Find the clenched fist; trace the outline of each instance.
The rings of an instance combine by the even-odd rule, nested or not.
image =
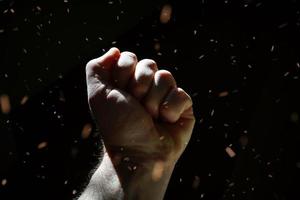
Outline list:
[[[98,170],[100,174],[94,176],[95,182],[102,180],[105,173],[105,166],[112,169],[117,175],[115,180],[117,185],[114,189],[116,199],[162,199],[175,164],[185,148],[191,136],[195,121],[192,108],[192,101],[189,95],[182,89],[176,86],[176,82],[171,73],[165,70],[159,70],[154,60],[146,59],[138,61],[136,55],[130,52],[121,52],[116,48],[112,48],[101,57],[92,60],[87,64],[86,69],[88,96],[89,105],[101,133],[106,151],[102,162]],[[105,200],[105,192],[102,191],[102,196]],[[108,195],[107,199],[113,198]],[[110,178],[114,177],[111,173]]]

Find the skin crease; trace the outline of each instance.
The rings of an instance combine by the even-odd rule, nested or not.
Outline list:
[[[136,55],[130,52],[121,52],[116,48],[112,48],[101,57],[91,60],[86,67],[87,86],[89,106],[102,135],[105,151],[102,161],[92,177],[88,186],[78,200],[111,199],[145,199],[158,200],[163,198],[175,164],[184,150],[191,136],[195,121],[192,108],[192,101],[189,95],[182,89],[177,87],[176,82],[171,73],[165,70],[159,70],[154,60],[146,59],[138,61]]]

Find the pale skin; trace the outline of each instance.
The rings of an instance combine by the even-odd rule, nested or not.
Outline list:
[[[116,48],[112,48],[101,57],[91,60],[86,67],[86,74],[89,105],[103,138],[104,150],[103,159],[94,173],[87,187],[81,195],[78,200],[127,199],[159,200],[163,198],[175,165],[185,148],[191,136],[195,121],[192,106],[192,101],[189,95],[182,89],[176,86],[176,82],[171,73],[165,70],[158,70],[157,64],[153,60],[145,59],[138,61],[136,55],[130,52],[121,52]]]

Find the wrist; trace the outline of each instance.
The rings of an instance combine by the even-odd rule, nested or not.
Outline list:
[[[106,152],[105,150],[103,161],[99,167],[100,168],[105,168],[109,166],[105,162],[109,161],[113,166],[117,176],[120,185],[124,194],[124,199],[162,199],[166,189],[175,165],[175,162],[159,158],[145,158],[145,156],[137,155],[131,152],[126,152],[123,150],[116,152]]]

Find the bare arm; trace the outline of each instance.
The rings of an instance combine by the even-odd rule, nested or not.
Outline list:
[[[120,52],[117,48],[112,48],[104,55],[89,62],[86,69],[89,104],[102,134],[105,148],[104,156],[102,161],[79,200],[114,199],[145,199],[158,200],[163,198],[174,167],[178,159],[184,150],[191,136],[195,120],[192,110],[192,100],[182,89],[177,87],[175,80],[170,72],[163,70],[158,70],[155,62],[147,59],[138,62],[137,57],[131,52]]]

